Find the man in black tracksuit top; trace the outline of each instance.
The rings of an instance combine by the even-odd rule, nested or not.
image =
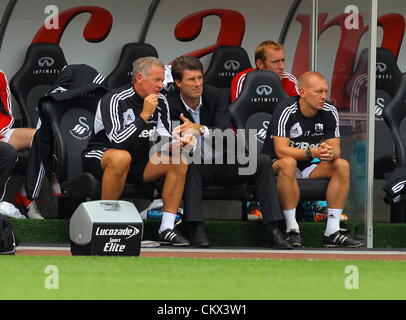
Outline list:
[[[164,211],[158,235],[161,242],[180,246],[189,245],[188,241],[174,228],[175,219],[182,197],[187,169],[187,161],[172,161],[175,156],[173,152],[169,155],[163,152],[150,152],[150,143],[156,130],[161,137],[171,137],[171,130],[168,105],[165,96],[159,93],[163,86],[164,74],[164,66],[158,59],[151,57],[137,59],[134,64],[133,75],[133,83],[107,93],[100,101],[96,113],[93,135],[89,141],[87,149],[82,153],[82,160],[83,170],[91,173],[102,181],[102,200],[118,200],[127,180],[138,185],[156,180],[161,177],[165,177],[162,193]],[[191,134],[179,140],[175,140],[166,145],[170,153],[175,144],[180,149],[189,144],[193,145],[195,139]]]
[[[267,134],[265,144],[273,144],[273,148],[264,145],[264,148],[270,148],[273,161],[273,168],[278,176],[277,189],[287,228],[288,240],[293,246],[302,247],[299,229],[295,216],[300,195],[298,183],[296,178],[329,178],[326,199],[328,203],[328,216],[326,229],[324,235],[324,247],[359,247],[363,244],[341,233],[339,224],[341,213],[346,201],[349,190],[349,163],[344,159],[340,158],[340,143],[339,120],[336,108],[326,100],[328,85],[324,77],[316,72],[310,71],[303,74],[299,80],[300,96],[290,98],[278,105],[273,114],[272,125]],[[313,157],[322,160],[317,164],[312,163]]]

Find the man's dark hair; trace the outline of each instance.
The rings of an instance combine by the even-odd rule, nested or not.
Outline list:
[[[200,70],[203,74],[203,66],[199,59],[195,57],[191,56],[180,56],[173,61],[171,69],[171,73],[173,78],[173,80],[177,80],[181,81],[183,77],[183,74],[184,70]]]

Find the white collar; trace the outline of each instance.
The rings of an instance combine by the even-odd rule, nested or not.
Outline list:
[[[195,109],[190,108],[186,103],[183,98],[181,94],[180,93],[180,97],[182,101],[188,112],[190,112],[194,113],[199,112],[201,107],[202,107],[202,97],[200,96],[199,104],[197,108]]]

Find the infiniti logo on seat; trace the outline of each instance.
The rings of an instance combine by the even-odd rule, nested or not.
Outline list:
[[[38,60],[38,65],[41,67],[46,67],[44,66],[48,67],[52,66],[54,63],[54,59],[53,59],[49,57],[43,57]]]
[[[256,92],[259,95],[270,95],[272,92],[272,87],[271,87],[267,85],[262,85],[257,87]]]
[[[376,63],[376,71],[380,72],[384,72],[387,68],[386,64],[381,62],[377,62],[379,63]]]
[[[227,60],[224,64],[224,68],[227,70],[236,70],[240,67],[240,63],[238,61],[234,60]]]

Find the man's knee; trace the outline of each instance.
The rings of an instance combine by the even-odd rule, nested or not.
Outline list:
[[[102,161],[105,162],[105,168],[113,169],[116,170],[124,172],[129,170],[132,160],[131,154],[128,151],[124,150],[111,150],[103,156],[107,157]]]
[[[350,170],[350,165],[348,161],[344,159],[340,158],[333,161],[333,169],[340,174],[345,176],[349,176]]]
[[[288,157],[290,158],[285,158],[278,160],[278,168],[277,172],[279,176],[287,176],[291,177],[296,176],[297,162],[294,158]]]

